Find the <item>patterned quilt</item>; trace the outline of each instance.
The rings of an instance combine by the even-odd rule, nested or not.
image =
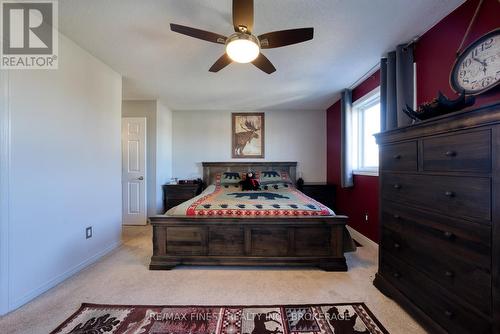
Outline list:
[[[198,216],[203,217],[210,216],[233,217],[271,217],[298,216],[328,216],[335,215],[333,211],[325,206],[304,194],[291,185],[284,183],[277,185],[262,186],[262,190],[250,191],[242,191],[239,185],[233,185],[221,184],[219,177],[215,185],[211,185],[200,195],[168,211],[165,215],[174,216]]]

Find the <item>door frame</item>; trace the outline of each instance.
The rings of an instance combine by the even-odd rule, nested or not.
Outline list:
[[[122,168],[121,172],[122,188],[122,226],[144,226],[148,224],[147,220],[148,218],[148,183],[149,179],[148,168],[148,132],[148,118],[144,116],[122,116],[121,120],[122,128],[121,138],[122,156]],[[124,176],[123,170],[124,148],[123,141],[124,137],[123,130],[123,121],[126,119],[143,119],[145,122],[144,133],[145,131],[144,142],[144,154],[145,158],[144,165],[144,178],[143,182],[144,188],[144,200],[145,220],[145,224],[137,225],[125,224],[124,219],[124,206],[123,204],[124,200],[123,196]]]
[[[9,196],[9,186],[11,154],[10,155],[11,145],[11,119],[9,70],[0,70],[0,85],[1,89],[0,96],[0,316],[10,311],[9,288],[9,210],[10,205]]]

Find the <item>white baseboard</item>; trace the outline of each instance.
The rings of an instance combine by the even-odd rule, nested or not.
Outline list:
[[[372,248],[373,249],[378,251],[379,246],[378,245],[378,244],[373,241],[362,234],[356,230],[349,226],[347,226],[347,228],[351,235],[353,239],[354,239],[358,242],[364,247]]]
[[[32,300],[50,289],[61,283],[72,276],[89,266],[96,262],[103,257],[112,251],[118,248],[122,245],[122,241],[118,241],[108,247],[65,272],[37,288],[28,293],[22,297],[16,300],[10,304],[8,312],[11,312]]]

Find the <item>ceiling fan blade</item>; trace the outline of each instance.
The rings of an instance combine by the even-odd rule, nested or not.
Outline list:
[[[276,71],[276,69],[272,63],[271,63],[267,57],[265,57],[261,52],[259,55],[252,63],[257,67],[268,74],[270,74]]]
[[[258,37],[260,41],[261,47],[263,49],[276,48],[294,44],[303,42],[312,39],[314,32],[314,28],[300,28],[298,29],[294,29],[278,31],[271,32],[263,34]]]
[[[219,71],[231,63],[232,63],[232,60],[230,59],[226,53],[223,54],[211,67],[209,70],[211,72],[217,72]]]
[[[171,23],[170,26],[172,31],[192,37],[219,44],[225,44],[227,37],[222,35],[211,32],[198,29],[180,25]]]
[[[245,26],[250,33],[253,29],[254,15],[254,0],[233,0],[233,23],[235,31],[239,33],[239,26]]]

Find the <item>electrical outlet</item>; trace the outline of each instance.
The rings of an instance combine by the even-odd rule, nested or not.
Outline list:
[[[365,222],[368,223],[369,219],[368,213],[365,213],[364,218],[365,218]]]
[[[86,228],[86,239],[92,238],[92,232],[93,234],[92,227],[93,226],[90,226]]]

